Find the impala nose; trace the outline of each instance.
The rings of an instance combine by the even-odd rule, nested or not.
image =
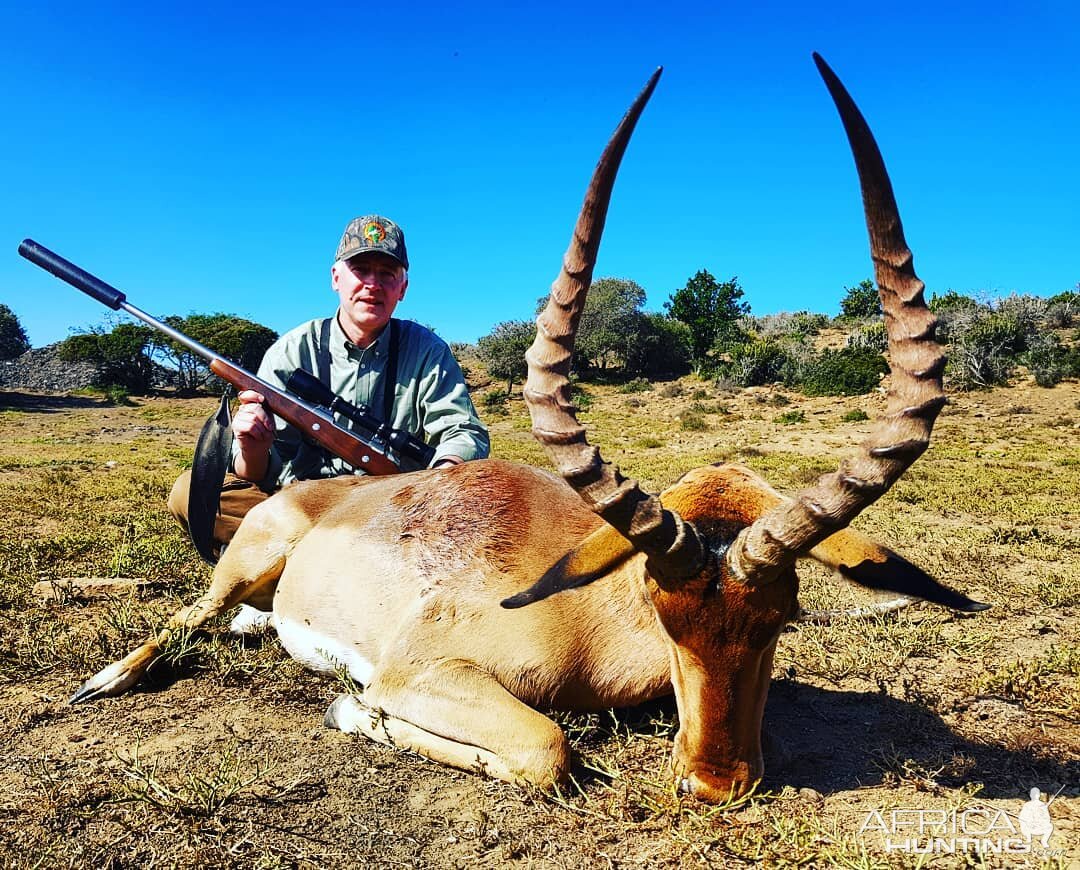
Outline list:
[[[679,779],[678,787],[679,793],[691,795],[707,803],[722,804],[738,799],[753,791],[760,780],[761,771],[751,771],[750,765],[738,764],[732,773],[725,775],[718,772],[702,768],[692,770]]]

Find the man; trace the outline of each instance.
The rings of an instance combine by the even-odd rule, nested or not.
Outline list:
[[[356,405],[367,405],[390,426],[410,432],[436,449],[430,468],[442,468],[489,455],[489,437],[470,400],[462,372],[447,345],[430,331],[410,321],[391,320],[408,287],[408,260],[403,231],[393,222],[376,214],[351,220],[344,231],[331,268],[331,284],[340,301],[335,317],[307,322],[280,337],[265,354],[257,376],[281,389],[298,367],[318,376],[336,393]],[[216,550],[229,541],[247,511],[290,481],[355,473],[345,462],[304,441],[294,427],[268,413],[258,392],[246,391],[239,394],[240,405],[233,420],[233,473],[226,476],[213,537]],[[169,498],[169,510],[186,528],[190,474],[185,473],[175,484]],[[404,471],[417,470],[420,464],[406,456],[390,456]]]

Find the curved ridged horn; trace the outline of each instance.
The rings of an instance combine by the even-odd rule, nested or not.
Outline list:
[[[703,562],[703,548],[695,530],[674,512],[663,509],[658,498],[641,491],[636,481],[623,478],[617,469],[602,460],[598,450],[587,442],[585,430],[578,422],[570,398],[569,373],[576,332],[589,287],[617,170],[637,121],[663,70],[659,68],[651,77],[614,132],[594,171],[559,275],[554,282],[546,306],[537,319],[537,335],[526,356],[529,371],[523,394],[531,414],[533,433],[563,477],[596,513],[649,556],[650,570],[657,579],[682,577],[698,572]]]
[[[731,574],[747,583],[768,583],[797,558],[838,529],[849,524],[856,515],[887,491],[928,445],[933,424],[945,401],[941,380],[946,358],[934,338],[936,321],[923,300],[924,285],[916,276],[885,165],[867,124],[840,81],[816,52],[813,57],[836,105],[847,134],[859,175],[872,256],[888,334],[892,377],[886,410],[855,457],[844,462],[838,471],[821,477],[815,484],[758,519],[739,534],[726,555]]]

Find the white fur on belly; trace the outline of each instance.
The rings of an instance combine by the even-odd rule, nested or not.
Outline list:
[[[373,664],[364,658],[353,648],[318,633],[307,626],[275,613],[273,620],[280,641],[291,657],[310,669],[318,672],[333,673],[339,666],[345,666],[352,679],[365,686],[369,683],[373,670]]]

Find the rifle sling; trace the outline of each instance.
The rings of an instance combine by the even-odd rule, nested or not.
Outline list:
[[[232,439],[229,388],[225,389],[218,408],[204,423],[197,442],[191,470],[188,504],[188,531],[192,542],[201,558],[212,566],[219,560],[213,545],[213,535],[220,504],[220,494],[230,458]]]

